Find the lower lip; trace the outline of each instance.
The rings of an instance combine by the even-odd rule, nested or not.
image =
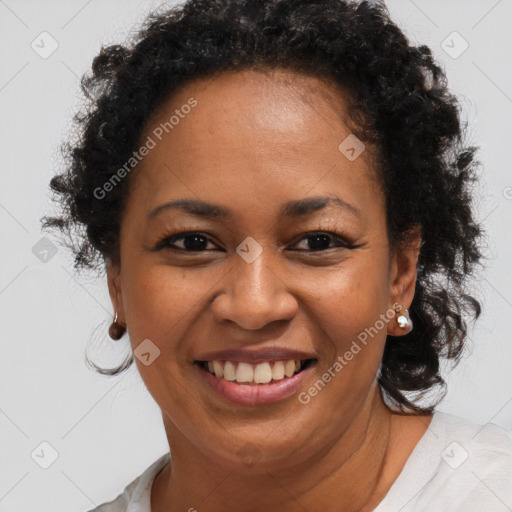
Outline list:
[[[213,390],[226,399],[232,402],[242,405],[260,405],[273,403],[287,398],[295,394],[302,383],[307,376],[316,364],[312,364],[305,369],[289,378],[285,378],[280,381],[270,384],[241,384],[218,377],[196,364],[194,365],[205,380]]]

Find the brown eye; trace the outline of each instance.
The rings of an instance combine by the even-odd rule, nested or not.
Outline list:
[[[326,250],[331,248],[340,247],[349,248],[352,246],[337,235],[333,233],[323,232],[315,232],[307,235],[302,238],[299,242],[301,242],[305,240],[308,241],[308,245],[309,251],[306,249],[297,249],[297,250],[309,252],[317,252]],[[335,245],[331,247],[331,243],[334,243]]]
[[[158,242],[154,249],[154,250],[158,250],[166,248],[174,249],[189,252],[199,252],[212,249],[207,249],[208,243],[211,242],[209,238],[202,233],[194,232],[187,233],[183,233],[167,237]]]

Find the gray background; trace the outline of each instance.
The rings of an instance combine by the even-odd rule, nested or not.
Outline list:
[[[47,182],[61,165],[58,149],[71,124],[71,117],[81,98],[77,82],[103,44],[121,41],[157,2],[122,0],[56,1],[0,0],[0,233],[0,321],[1,331],[0,386],[0,428],[3,450],[0,468],[0,510],[5,511],[39,510],[57,512],[86,510],[118,495],[128,483],[168,449],[159,410],[140,379],[135,366],[121,377],[108,378],[89,371],[83,361],[86,344],[93,337],[91,356],[105,365],[117,363],[129,349],[124,341],[114,345],[106,336],[111,316],[111,306],[105,283],[93,278],[74,278],[70,254],[59,246],[56,254],[45,262],[38,218],[51,211]],[[393,17],[413,42],[429,44],[446,71],[452,90],[460,97],[472,141],[479,146],[484,176],[476,195],[479,219],[483,220],[489,235],[487,268],[474,291],[485,302],[484,314],[471,334],[472,343],[465,359],[448,377],[449,393],[439,409],[482,423],[492,421],[512,430],[512,388],[510,322],[512,315],[512,242],[508,231],[512,217],[512,185],[509,120],[512,113],[512,30],[512,0],[469,1],[391,0],[387,3]],[[34,40],[40,52],[51,50],[52,38],[59,47],[44,59],[30,46]],[[47,470],[39,466],[51,460],[52,448],[59,456]],[[459,56],[463,41],[452,34],[456,30],[470,46]],[[443,40],[453,48],[444,51]],[[46,30],[52,37],[39,35]]]

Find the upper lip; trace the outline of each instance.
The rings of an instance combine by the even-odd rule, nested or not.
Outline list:
[[[270,361],[297,360],[316,359],[314,354],[287,348],[273,347],[264,347],[266,348],[252,349],[245,348],[241,349],[229,349],[218,351],[206,352],[194,359],[197,361],[202,361],[225,360],[237,362],[246,362],[256,364],[260,362]]]

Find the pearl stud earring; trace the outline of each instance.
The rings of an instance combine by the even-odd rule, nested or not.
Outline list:
[[[405,314],[400,314],[401,308],[397,307],[395,310],[397,317],[397,322],[400,328],[405,330],[408,326],[410,321],[408,317],[408,310],[404,308]]]

